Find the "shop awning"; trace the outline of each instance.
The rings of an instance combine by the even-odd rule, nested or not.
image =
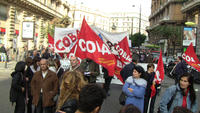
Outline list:
[[[0,32],[5,34],[6,33],[6,29],[4,28],[0,28]]]
[[[15,34],[18,35],[19,35],[19,30],[15,30]]]

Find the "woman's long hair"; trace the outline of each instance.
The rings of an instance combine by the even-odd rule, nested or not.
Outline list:
[[[41,58],[37,56],[33,58],[33,66],[36,71],[37,71],[37,69],[39,66],[38,67],[37,62],[40,62]]]
[[[188,88],[189,88],[190,97],[189,97],[191,101],[191,108],[192,106],[195,102],[196,98],[196,96],[193,85],[193,76],[189,73],[183,73],[185,74],[181,75],[179,81],[183,77],[187,77],[188,79],[189,84]],[[180,81],[179,82],[179,86],[180,85]],[[184,93],[183,92],[183,94],[184,94]]]
[[[57,107],[57,110],[59,110],[65,102],[69,99],[75,98],[78,99],[78,96],[80,92],[80,89],[88,83],[84,80],[84,77],[82,73],[78,71],[70,71],[65,73],[64,73],[60,88],[60,94]],[[65,80],[66,82],[66,79],[69,83],[70,84],[66,84]]]

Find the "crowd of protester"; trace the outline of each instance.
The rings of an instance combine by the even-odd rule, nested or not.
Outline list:
[[[25,57],[25,61],[21,61],[17,62],[14,72],[11,74],[12,78],[12,82],[10,92],[10,101],[15,104],[15,108],[14,113],[25,113],[25,107],[28,113],[97,113],[101,110],[101,106],[106,96],[110,96],[109,91],[112,77],[108,75],[108,70],[104,68],[102,70],[104,74],[105,82],[101,87],[96,82],[97,76],[100,74],[99,65],[90,59],[85,59],[81,61],[75,56],[71,56],[68,60],[66,52],[63,56],[56,53],[51,49],[44,49],[39,52],[36,50],[33,51]],[[144,68],[136,64],[138,61],[136,57],[130,64],[128,64],[124,67],[120,73],[125,83],[123,86],[122,90],[126,95],[125,105],[121,109],[118,113],[154,113],[154,106],[156,99],[156,97],[159,92],[160,84],[155,83],[154,77],[155,75],[154,69],[155,67],[153,63],[149,63],[147,66],[147,70],[145,73]],[[193,86],[193,80],[192,75],[188,73],[183,72],[178,74],[178,78],[176,80],[176,84],[168,88],[163,95],[159,106],[160,106],[158,111],[162,113],[176,113],[182,109],[188,109],[188,113],[193,112],[197,112],[197,100],[195,92]],[[152,88],[151,90],[152,83],[156,88],[156,93],[152,98],[151,95]],[[171,104],[169,109],[168,106],[169,103]],[[137,58],[140,60],[142,59],[139,57]],[[170,102],[172,99],[172,104]]]

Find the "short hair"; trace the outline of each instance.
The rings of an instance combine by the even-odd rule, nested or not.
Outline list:
[[[136,65],[133,69],[134,71],[134,69],[138,72],[142,74],[144,74],[145,73],[144,68],[139,65]]]
[[[147,70],[152,67],[156,68],[155,67],[153,63],[149,63],[147,66]]]
[[[81,89],[80,93],[79,98],[78,110],[85,113],[88,113],[92,112],[95,108],[99,106],[100,107],[103,103],[103,102],[106,97],[105,91],[102,89],[104,88],[102,88],[96,84],[89,84],[85,86]]]
[[[194,113],[192,111],[188,109],[181,106],[176,106],[175,108],[174,106],[173,113]]]
[[[184,59],[180,56],[178,56],[178,59],[182,61]]]
[[[141,111],[135,106],[131,104],[130,104],[123,106],[120,111],[119,113],[141,113]]]

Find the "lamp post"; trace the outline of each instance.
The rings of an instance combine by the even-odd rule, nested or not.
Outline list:
[[[141,5],[140,3],[140,7],[139,20],[139,34],[141,34]]]
[[[139,7],[139,34],[141,34],[141,3],[140,3],[140,7]],[[132,7],[135,7],[135,5],[133,5]],[[132,30],[131,33],[132,33]],[[133,21],[133,20],[132,20]],[[133,26],[132,26],[133,27]],[[133,28],[132,28],[133,29]]]

